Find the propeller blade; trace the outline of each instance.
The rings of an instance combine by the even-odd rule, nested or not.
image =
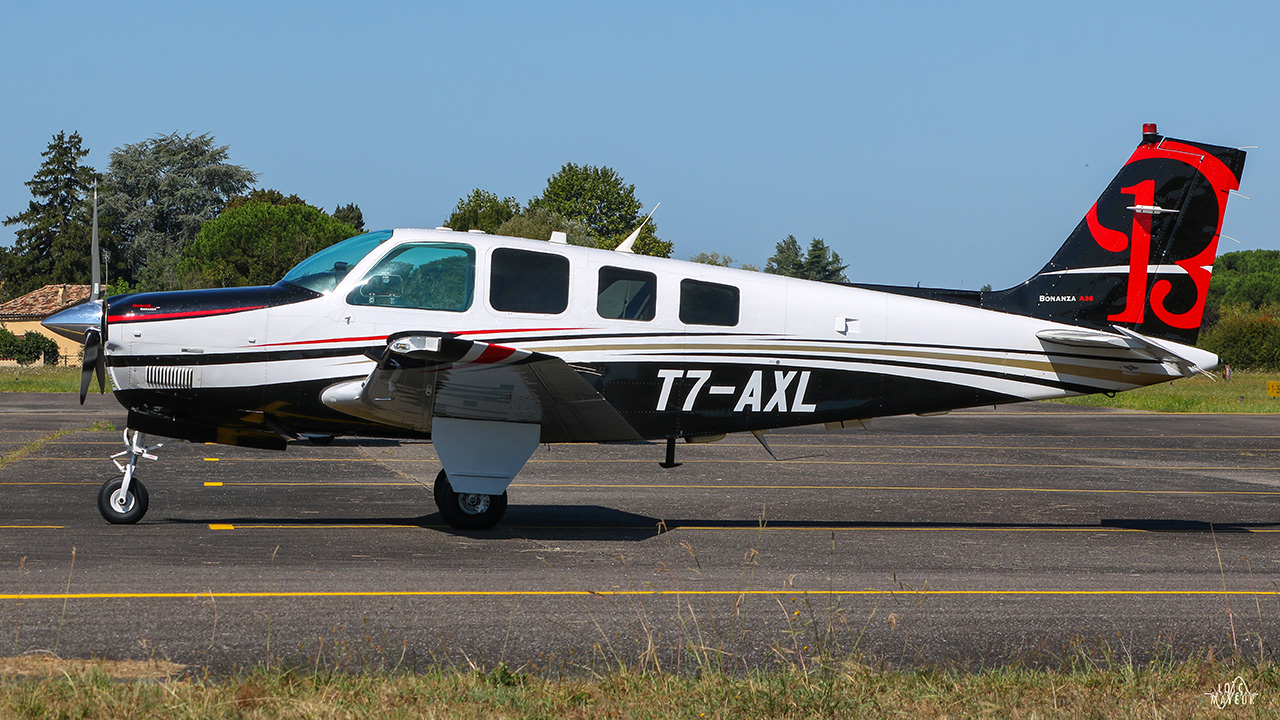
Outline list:
[[[98,330],[91,328],[86,332],[82,366],[80,389],[80,404],[84,404],[92,376],[101,359],[101,338]]]
[[[90,302],[99,299],[101,290],[101,281],[100,258],[98,224],[98,207],[97,186],[95,181],[93,199],[92,231],[91,240],[91,287]]]
[[[100,394],[105,393],[106,384],[105,373],[106,354],[105,348],[108,337],[108,301],[105,297],[102,301],[101,328],[99,337],[101,345],[101,349],[97,356],[95,364],[95,370]]]

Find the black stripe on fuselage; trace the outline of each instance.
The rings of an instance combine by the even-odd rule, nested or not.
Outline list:
[[[1091,394],[1111,391],[1111,389],[1021,375],[971,368],[938,365],[897,360],[836,358],[814,355],[711,352],[702,353],[686,351],[680,354],[695,357],[717,357],[762,358],[788,361],[793,360],[805,360],[899,367],[958,373],[1049,387],[1082,394]]]
[[[1030,356],[1056,357],[1100,361],[1118,361],[1119,358],[1079,352],[1065,352],[992,347],[885,341],[846,341],[755,333],[703,332],[684,332],[645,333],[599,333],[572,335],[521,336],[485,338],[479,341],[494,344],[516,344],[603,339],[634,338],[694,338],[713,337],[760,338],[767,342],[814,343],[831,344],[834,349],[851,346],[856,347],[916,348],[923,349],[1016,354]],[[1163,364],[1159,360],[1136,357],[1125,357],[1123,362],[1156,365]],[[562,352],[575,351],[574,347],[565,347]]]
[[[113,367],[181,366],[225,365],[259,363],[274,361],[363,356],[372,351],[380,350],[383,346],[373,346],[334,348],[312,348],[288,350],[227,353],[212,353],[169,355],[128,355],[112,354],[107,357],[107,365]]]

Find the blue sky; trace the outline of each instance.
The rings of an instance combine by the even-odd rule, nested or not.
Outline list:
[[[0,13],[0,84],[4,100],[0,153],[0,217],[25,210],[30,180],[52,135],[62,130],[81,132],[94,167],[105,170],[111,149],[167,132],[210,133],[230,148],[231,161],[260,173],[260,183],[326,208],[355,201],[372,228],[439,225],[461,197],[477,186],[526,202],[564,162],[611,166],[632,183],[645,206],[663,203],[655,218],[661,238],[675,242],[675,258],[712,250],[761,266],[783,236],[822,237],[848,262],[851,280],[971,288],[1019,283],[1044,264],[1138,143],[1143,122],[1157,122],[1165,135],[1233,146],[1253,145],[1239,198],[1228,208],[1221,251],[1280,247],[1272,216],[1280,191],[1280,51],[1275,40],[1280,11],[1274,3],[1087,2],[1057,3],[392,3],[373,0],[360,6],[339,2],[98,3],[8,3]],[[0,228],[0,243],[12,243],[14,227]]]

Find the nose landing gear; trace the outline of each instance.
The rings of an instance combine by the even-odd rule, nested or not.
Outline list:
[[[124,432],[124,439],[127,449],[112,456],[112,460],[122,474],[122,478],[108,481],[101,486],[98,496],[98,508],[104,519],[113,524],[135,524],[147,513],[149,498],[146,488],[134,473],[138,457],[154,460],[159,459],[150,452],[164,446],[164,442],[149,446],[144,445],[146,437],[143,433],[135,431],[131,434],[127,428]],[[128,459],[122,462],[119,458],[126,455]]]

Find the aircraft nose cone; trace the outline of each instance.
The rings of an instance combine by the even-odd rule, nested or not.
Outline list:
[[[79,342],[83,342],[85,338],[85,332],[90,328],[97,328],[101,324],[102,316],[102,300],[96,300],[77,305],[57,313],[42,321],[42,326],[63,337]]]

